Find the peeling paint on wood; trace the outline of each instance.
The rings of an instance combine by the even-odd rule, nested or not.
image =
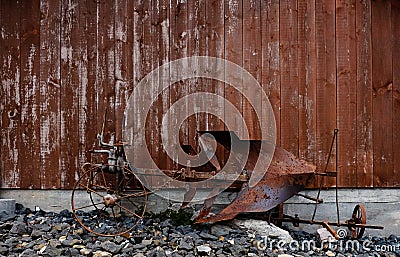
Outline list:
[[[277,144],[324,169],[334,127],[339,127],[339,163],[340,185],[363,187],[377,186],[392,187],[400,185],[400,156],[398,152],[400,96],[397,49],[399,44],[399,5],[396,1],[234,0],[197,0],[193,1],[143,0],[85,1],[69,0],[28,0],[24,1],[0,1],[0,63],[1,71],[0,104],[1,148],[0,167],[2,188],[71,188],[77,178],[80,165],[93,157],[88,151],[97,146],[96,135],[100,131],[106,109],[105,141],[112,142],[121,139],[122,120],[126,102],[136,84],[153,69],[169,61],[188,56],[203,55],[222,57],[248,69],[258,80],[269,97],[277,124]],[[144,92],[139,98],[157,97],[152,110],[153,119],[134,121],[143,126],[148,126],[146,142],[152,142],[150,152],[164,168],[178,168],[163,151],[161,136],[162,117],[174,102],[186,95],[200,91],[210,92],[223,96],[236,106],[250,126],[250,138],[258,138],[257,120],[249,105],[238,92],[228,85],[204,79],[193,79],[172,86],[158,97],[152,92]],[[181,128],[180,139],[182,143],[196,146],[195,129],[224,130],[224,124],[213,116],[200,114],[189,118]],[[207,107],[216,109],[226,121],[232,118],[220,102]],[[168,84],[172,75],[168,67],[160,73],[158,80]],[[172,121],[164,125],[169,133],[176,124]],[[226,153],[216,153],[223,159],[227,157]],[[333,158],[328,169],[334,171]],[[332,186],[334,181],[328,180],[326,186]]]

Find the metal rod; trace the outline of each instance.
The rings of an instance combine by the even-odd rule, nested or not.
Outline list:
[[[350,224],[343,222],[336,222],[318,221],[306,220],[298,219],[291,217],[289,218],[273,218],[273,220],[284,222],[293,222],[297,223],[322,225],[325,223],[331,226],[337,226],[335,227],[345,226],[358,227],[362,228],[377,229],[383,230],[384,228],[385,227],[376,225],[358,224]]]
[[[311,196],[306,195],[301,193],[297,193],[296,195],[302,197],[306,199],[311,200],[316,202],[317,200],[319,203],[323,203],[323,199],[318,199]]]
[[[336,193],[336,201],[337,217],[337,221],[339,225],[340,223],[340,214],[339,210],[338,195],[338,131],[337,127],[334,131],[334,136],[336,145],[335,154],[336,154],[335,158],[336,162],[335,166],[336,172],[336,185],[335,189]]]

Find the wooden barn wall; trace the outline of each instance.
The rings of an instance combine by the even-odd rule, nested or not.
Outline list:
[[[96,0],[1,0],[0,5],[1,140],[1,188],[71,188],[77,176],[80,164],[91,160],[89,150],[96,146],[96,134],[100,131],[104,114],[106,117],[106,141],[121,139],[122,115],[127,100],[136,84],[149,72],[160,65],[179,58],[196,55],[206,55],[224,58],[244,67],[258,80],[269,97],[275,114],[278,132],[277,143],[301,158],[316,164],[320,170],[324,167],[334,127],[339,129],[338,154],[339,184],[344,187],[398,187],[400,181],[400,1],[375,0],[197,0]],[[160,131],[161,118],[171,103],[188,94],[198,91],[207,91],[220,95],[232,102],[251,125],[255,115],[248,102],[229,86],[217,81],[198,79],[171,86],[157,99],[154,118],[147,120],[147,137],[152,147],[150,151],[157,161],[171,168],[176,166],[162,153]],[[196,129],[224,130],[223,122],[214,116],[202,114],[197,117],[190,117],[181,128],[181,142],[186,144],[193,140]],[[250,127],[250,136],[256,140],[260,135],[256,128]],[[215,107],[222,117],[230,118],[217,103]],[[334,169],[334,155],[328,169]],[[332,185],[333,179],[328,179],[325,185]],[[168,71],[159,78],[168,78]]]

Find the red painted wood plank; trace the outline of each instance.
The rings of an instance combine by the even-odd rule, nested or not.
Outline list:
[[[174,0],[170,2],[170,59],[171,61],[188,56],[188,41],[187,20],[188,16],[187,2],[185,1]],[[188,130],[189,132],[189,125],[187,120],[179,125],[176,118],[186,116],[186,109],[181,112],[176,112],[168,122],[168,134],[172,133],[174,127],[179,126],[179,142],[174,143],[179,147],[179,145],[188,145],[189,141]],[[171,105],[178,100],[188,94],[189,90],[186,81],[179,81],[170,87],[170,101]],[[170,69],[170,76],[173,77],[179,74],[179,70],[174,70]],[[181,167],[174,162],[172,162],[170,168],[177,169]],[[177,159],[173,152],[172,160]],[[168,140],[172,142],[172,139]]]
[[[230,61],[242,67],[243,67],[243,34],[243,11],[242,0],[230,0],[225,2],[225,25],[224,29],[225,33],[225,51],[224,55],[226,60]],[[231,86],[226,84],[225,91],[225,98],[232,103],[239,113],[243,114],[243,99],[242,95]],[[236,131],[236,133],[241,134],[243,129],[237,119],[229,113],[225,113],[225,122],[228,124],[235,124],[235,127],[242,131]],[[235,86],[243,88],[243,85],[237,85]]]
[[[257,81],[261,84],[261,66],[262,68],[261,58],[262,54],[261,47],[261,6],[260,2],[255,0],[247,0],[243,2],[243,29],[243,51],[243,68],[250,72]],[[250,103],[250,100],[254,104],[258,106],[257,108],[261,109],[261,89],[249,89],[249,99],[243,98],[243,114],[249,133],[249,139],[261,139],[260,125],[261,117],[258,117]],[[248,85],[244,85],[245,88]]]
[[[317,88],[316,79],[316,35],[315,12],[315,0],[298,1],[298,41],[299,49],[298,53],[299,67],[299,145],[299,157],[312,163],[315,163],[316,159],[316,125],[317,121],[316,112],[316,92]]]
[[[276,0],[261,0],[261,33],[262,63],[261,76],[263,88],[269,99],[274,113],[276,125],[276,144],[280,147],[280,134],[281,112],[281,96],[280,73],[280,60],[279,31],[280,27],[279,16],[280,18],[279,5],[280,1]]]
[[[199,12],[198,16],[199,22],[196,30],[200,32],[199,35],[200,50],[199,55],[203,55],[220,58],[224,58],[225,34],[224,22],[225,6],[225,2],[222,0],[213,0],[201,5],[204,13]],[[223,100],[219,101],[212,101],[211,104],[207,103],[203,103],[203,107],[213,111],[217,113],[217,115],[198,115],[199,130],[213,130],[218,131],[225,130],[225,123],[224,119],[225,115],[225,104]],[[203,79],[198,81],[202,86],[201,90],[221,97],[221,99],[225,99],[225,87],[224,83],[216,80]],[[216,155],[221,167],[225,164],[225,160],[228,156],[223,147],[217,147],[216,151]],[[200,101],[203,99],[197,99]]]
[[[79,44],[80,58],[78,63],[79,67],[79,93],[80,91],[79,101],[79,168],[83,163],[92,161],[92,154],[88,151],[98,147],[97,135],[100,131],[97,130],[98,124],[102,122],[102,117],[98,118],[96,97],[97,93],[98,80],[97,75],[98,54],[97,49],[97,4],[93,1],[87,0],[79,4],[79,30],[81,34]]]
[[[170,10],[169,1],[165,0],[159,0],[152,3],[152,22],[153,28],[152,39],[153,49],[152,55],[153,63],[153,67],[156,68],[160,65],[166,64],[169,60],[169,44],[170,40],[169,29],[169,18]],[[153,157],[155,160],[158,167],[162,169],[167,169],[170,160],[166,154],[162,145],[161,133],[162,131],[162,119],[164,114],[168,111],[170,104],[169,89],[165,89],[158,97],[154,105],[156,112],[152,114],[154,134]],[[158,80],[160,89],[164,86],[169,84],[169,69],[167,66],[160,70]],[[154,93],[154,97],[156,97]]]
[[[339,185],[347,187],[354,187],[357,185],[356,136],[356,101],[356,79],[357,69],[356,65],[357,59],[357,55],[355,37],[355,1],[350,1],[336,0],[336,34],[337,86],[337,125],[340,130],[338,156],[340,177],[339,175]]]
[[[335,2],[327,0],[322,1],[316,1],[316,46],[317,50],[316,57],[317,66],[316,73],[317,89],[316,94],[317,100],[316,104],[317,118],[317,153],[316,164],[318,170],[323,170],[325,166],[329,152],[329,148],[332,140],[333,131],[336,126],[336,71],[335,32]],[[335,171],[334,163],[335,157],[335,153],[331,157],[331,161],[327,171]],[[326,186],[334,185],[335,180],[331,178],[326,178]]]
[[[356,87],[357,93],[357,123],[356,125],[357,129],[356,133],[357,137],[357,187],[369,187],[373,186],[373,148],[372,125],[372,51],[371,28],[371,1],[364,0],[362,1],[356,1],[356,33],[357,55],[357,83]]]
[[[393,51],[392,55],[393,67],[393,101],[392,105],[393,111],[392,115],[393,129],[393,138],[392,142],[393,156],[393,168],[392,172],[391,177],[392,186],[397,187],[400,185],[400,150],[399,152],[400,146],[400,54],[398,50],[400,47],[400,3],[397,1],[392,1],[391,13],[392,31],[391,33],[393,45],[392,47]]]
[[[392,92],[393,86],[392,51],[390,37],[391,39],[391,5],[390,1],[372,1],[372,61],[373,65],[372,69],[373,103],[373,139],[374,169],[374,187],[382,187],[390,186],[393,178],[391,177],[393,166],[393,147],[392,143],[393,138],[392,127]]]
[[[164,111],[163,101],[168,100],[168,95],[164,94],[161,96],[158,95],[158,91],[161,90],[164,83],[169,83],[169,78],[165,81],[163,81],[164,77],[161,73],[156,79],[157,87],[154,87],[150,93],[151,97],[154,101],[152,108],[147,119],[147,125],[149,128],[149,142],[151,142],[151,151],[153,159],[159,168],[165,168],[165,164],[167,160],[167,157],[163,149],[161,135],[162,123],[162,119],[165,109]],[[169,13],[166,1],[152,1],[151,10],[151,34],[149,43],[150,45],[151,57],[150,61],[151,69],[157,69],[163,62],[165,51],[161,52],[160,50],[163,46],[163,30],[165,30],[166,21],[168,13]],[[167,99],[162,99],[166,95]]]
[[[20,188],[28,188],[37,189],[41,187],[40,160],[40,89],[39,85],[40,77],[40,2],[37,0],[25,1],[21,2],[21,27],[20,40],[21,44],[20,48],[21,58],[21,82],[20,97],[21,111],[20,115],[21,121],[21,140],[19,158],[20,158],[21,172],[20,177],[21,181]]]
[[[20,18],[21,4],[13,1],[2,1],[0,4],[0,22],[2,25],[2,33],[0,39],[0,67],[1,85],[0,89],[1,121],[0,167],[1,177],[1,188],[19,188],[21,183],[20,179],[21,171],[20,165],[21,151],[21,109],[21,97],[20,93],[21,87],[21,66],[20,31],[21,25]]]
[[[123,117],[127,101],[132,92],[133,86],[133,19],[134,5],[133,1],[123,0],[117,0],[115,3],[115,58],[115,126],[116,140],[122,140],[122,135]]]
[[[41,189],[60,188],[60,167],[59,163],[60,153],[60,64],[60,35],[61,7],[59,1],[50,1],[42,0],[40,4],[40,11],[42,15],[40,23],[40,156],[41,164],[40,168],[41,184]]]
[[[115,136],[115,73],[115,39],[114,41],[115,33],[115,6],[113,2],[109,1],[100,1],[98,5],[98,29],[97,39],[98,49],[98,69],[97,73],[98,79],[98,90],[97,90],[99,102],[98,103],[98,119],[102,122],[98,122],[98,130],[100,132],[104,114],[106,111],[106,121],[104,135],[104,140],[110,143],[114,143],[116,139]]]
[[[299,132],[298,128],[299,118],[299,90],[298,81],[299,79],[297,46],[298,42],[297,33],[297,1],[288,0],[290,1],[280,1],[280,49],[281,89],[281,114],[283,118],[281,121],[281,146],[295,155],[298,155],[299,145]]]
[[[79,77],[77,68],[79,57],[79,42],[80,38],[79,31],[79,10],[77,2],[63,1],[61,3],[61,78],[61,93],[60,110],[61,114],[60,147],[61,151],[60,156],[61,188],[70,188],[74,185],[79,166],[78,161],[79,145],[79,134],[78,130],[79,124],[78,110],[79,96]]]

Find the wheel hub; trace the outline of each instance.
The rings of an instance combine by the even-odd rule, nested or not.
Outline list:
[[[104,196],[103,199],[104,204],[106,207],[110,207],[114,206],[117,202],[118,198],[115,196],[108,194]]]

